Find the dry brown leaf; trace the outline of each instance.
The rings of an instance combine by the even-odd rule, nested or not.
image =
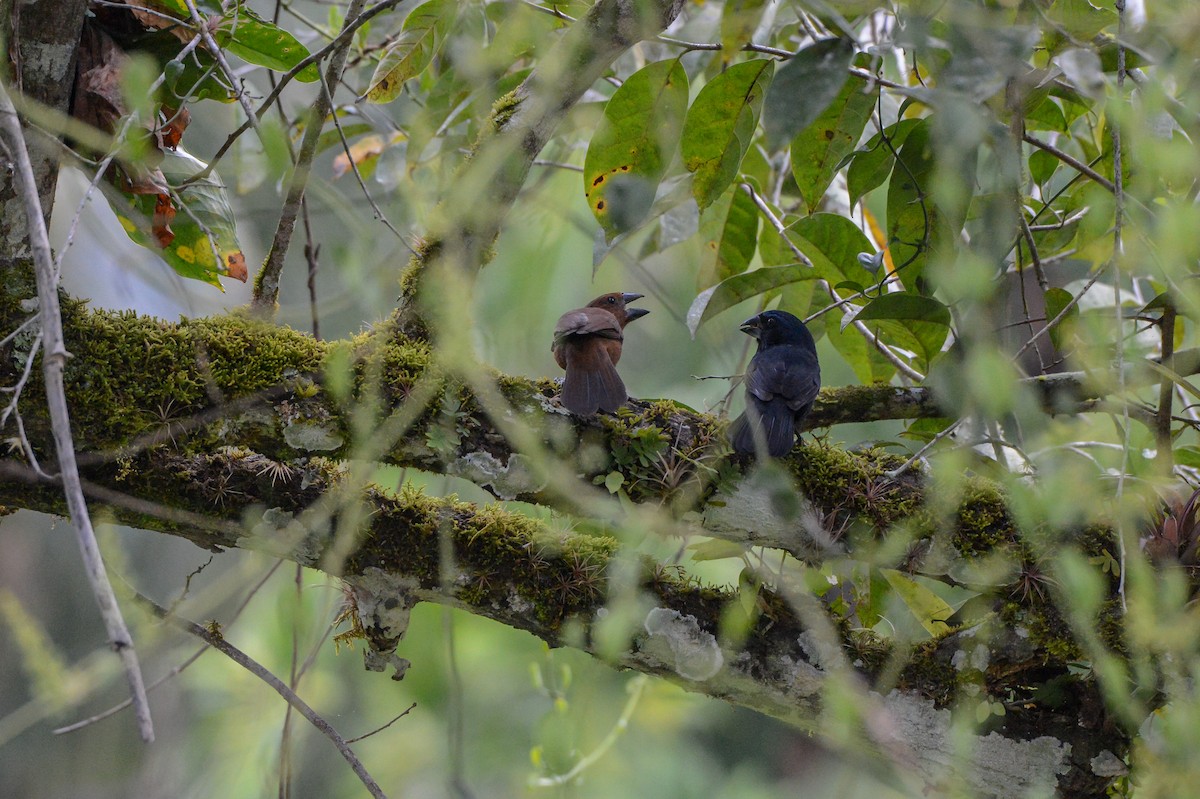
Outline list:
[[[246,282],[248,278],[248,271],[244,255],[240,250],[235,252],[227,254],[225,258],[226,276]]]
[[[169,246],[176,236],[169,226],[177,213],[168,194],[159,194],[156,198],[154,215],[152,221],[152,232],[159,246],[165,248]]]

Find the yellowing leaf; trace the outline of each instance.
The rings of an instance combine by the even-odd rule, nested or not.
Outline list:
[[[458,4],[449,0],[430,0],[412,10],[405,20],[400,35],[385,51],[370,81],[369,86],[363,97],[372,103],[381,104],[391,102],[398,97],[405,82],[419,74],[430,64],[443,43],[456,15]]]

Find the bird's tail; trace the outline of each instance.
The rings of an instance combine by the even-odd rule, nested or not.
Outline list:
[[[587,359],[587,363],[580,363],[578,359],[567,357],[566,372],[561,395],[562,404],[573,413],[579,415],[589,415],[595,413],[597,409],[612,412],[623,406],[628,398],[627,390],[606,351],[600,350],[597,357]]]
[[[734,421],[730,429],[729,435],[734,451],[745,454],[752,454],[765,447],[766,452],[772,457],[782,457],[792,449],[795,442],[793,411],[783,402],[771,402],[765,403],[752,398],[748,404],[745,412]]]

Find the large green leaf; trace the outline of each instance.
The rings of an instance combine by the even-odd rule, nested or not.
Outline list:
[[[680,61],[676,59],[652,63],[630,76],[614,94],[605,107],[603,119],[591,139],[584,162],[584,192],[593,214],[609,236],[632,229],[644,220],[653,201],[658,183],[674,153],[687,110],[688,80]]]
[[[223,275],[246,279],[245,260],[237,238],[235,216],[228,202],[224,186],[214,172],[207,177],[189,184],[176,193],[180,204],[170,225],[174,238],[164,249],[157,246],[153,226],[157,195],[147,194],[129,196],[104,183],[104,191],[122,227],[134,242],[157,252],[182,276],[203,281],[221,288],[218,276]],[[169,185],[175,185],[207,166],[186,152],[165,150],[160,168]]]
[[[750,146],[762,108],[763,98],[773,72],[773,61],[758,59],[736,64],[711,80],[700,92],[689,111],[685,122],[681,147],[686,168],[694,174],[693,193],[701,210],[713,203],[736,178],[741,162]]]
[[[745,300],[799,281],[815,280],[824,277],[817,269],[796,263],[777,267],[764,267],[734,276],[703,292],[694,300],[687,313],[687,325],[693,337],[701,324],[721,312]]]
[[[820,40],[801,50],[779,69],[773,80],[765,101],[763,124],[768,146],[773,150],[786,145],[796,135],[816,120],[837,97],[849,77],[848,70],[854,50],[853,42],[838,38]]]
[[[1074,325],[1080,317],[1079,307],[1077,303],[1056,326],[1050,329],[1049,335],[1054,346],[1059,350],[1064,352],[1070,349]],[[1050,287],[1044,295],[1046,325],[1051,322],[1073,302],[1074,296],[1068,291],[1060,287]]]
[[[899,157],[889,185],[887,200],[887,240],[893,263],[903,284],[910,290],[915,289],[931,248],[937,223],[936,212],[931,193],[935,161],[930,134],[930,127],[927,119],[917,124],[910,132],[899,150]]]
[[[1117,23],[1119,15],[1111,8],[1098,7],[1087,0],[1056,0],[1047,12],[1048,18],[1059,25],[1074,38],[1080,40],[1089,40],[1098,34],[1105,28]]]
[[[697,271],[699,287],[704,288],[741,273],[747,269],[756,251],[759,225],[759,214],[752,198],[738,186],[731,186],[719,200],[707,208],[700,216],[699,229],[701,244],[701,261]]]
[[[842,327],[842,313],[830,312],[823,316],[825,331],[831,343],[851,367],[860,383],[867,385],[874,383],[885,383],[891,380],[897,370],[855,327]]]
[[[867,81],[854,75],[847,81],[839,94],[818,118],[794,138],[791,145],[791,158],[792,172],[808,212],[813,213],[819,205],[841,162],[856,146],[874,107],[878,89],[867,90]]]
[[[428,66],[441,47],[454,21],[459,4],[450,0],[429,0],[411,11],[405,20],[400,34],[384,52],[363,96],[370,102],[381,104],[391,102],[398,97],[405,82],[419,74]]]
[[[937,636],[949,630],[948,621],[954,611],[948,603],[932,591],[901,572],[890,569],[881,569],[880,572],[895,593],[930,636]]]
[[[790,221],[787,229],[789,239],[809,258],[825,278],[834,286],[844,283],[849,283],[862,288],[868,288],[880,278],[862,266],[858,259],[858,253],[870,252],[874,249],[869,240],[852,220],[835,214],[824,213]]]
[[[751,41],[762,20],[767,4],[766,0],[726,0],[721,11],[720,36],[722,57],[727,61],[743,47]]]
[[[949,332],[951,317],[949,309],[940,302],[930,297],[904,292],[897,292],[883,295],[871,301],[854,316],[855,321],[874,322],[869,326],[882,332],[884,340],[916,353],[921,371],[927,371],[929,365],[940,352]]]
[[[898,150],[911,130],[921,120],[913,119],[904,119],[888,127],[871,138],[864,147],[854,155],[847,173],[847,187],[851,206],[855,205],[862,196],[882,184],[891,173],[895,162],[893,149]]]
[[[262,18],[245,6],[240,4],[227,13],[214,33],[214,37],[219,46],[249,63],[266,67],[277,72],[287,72],[310,55],[309,50],[289,32]],[[317,65],[313,62],[295,75],[299,81],[316,82],[320,77]]]

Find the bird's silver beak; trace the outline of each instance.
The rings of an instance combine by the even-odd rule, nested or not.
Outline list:
[[[644,316],[650,312],[645,309],[625,307],[625,322],[626,324]],[[636,300],[643,298],[644,295],[636,293],[623,293],[622,297],[626,305]]]
[[[756,315],[742,322],[738,329],[755,338],[758,338],[761,332],[761,325],[759,316]]]

